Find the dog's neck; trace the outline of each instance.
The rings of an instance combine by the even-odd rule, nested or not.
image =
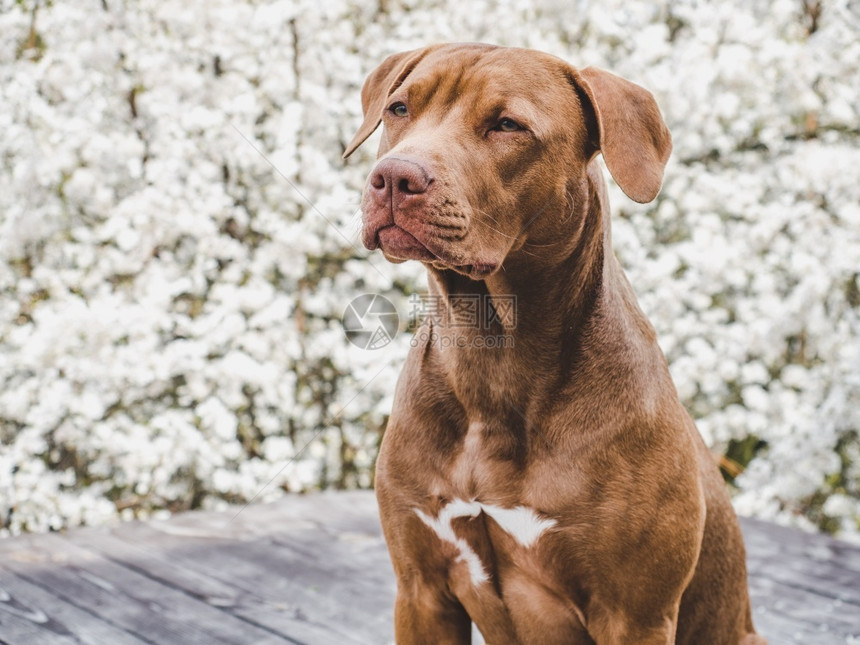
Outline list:
[[[464,405],[492,406],[495,398],[500,406],[507,401],[523,407],[548,404],[534,401],[537,392],[557,391],[601,356],[601,343],[615,343],[643,318],[610,246],[609,213],[604,182],[597,166],[591,163],[587,180],[569,202],[572,213],[546,213],[568,227],[551,247],[526,244],[508,256],[502,268],[485,280],[476,281],[449,270],[429,269],[431,298],[444,302],[448,323],[430,320],[437,346],[428,346],[427,351],[437,352],[443,367]],[[521,373],[537,374],[542,382],[531,383],[521,377]],[[464,379],[473,379],[480,373],[484,386],[464,383]],[[470,318],[474,301],[481,307],[477,320]],[[594,332],[598,318],[600,333]],[[551,380],[556,387],[545,387]]]

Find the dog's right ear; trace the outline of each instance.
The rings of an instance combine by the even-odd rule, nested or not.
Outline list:
[[[384,60],[381,65],[368,76],[363,86],[361,94],[364,121],[342,155],[344,159],[348,157],[374,132],[381,122],[383,112],[387,105],[387,100],[394,90],[402,84],[405,79],[418,63],[432,48],[428,47],[422,49],[412,50],[391,55]]]

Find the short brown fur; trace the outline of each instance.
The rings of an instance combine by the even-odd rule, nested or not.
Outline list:
[[[612,252],[606,188],[595,158],[600,152],[617,183],[633,199],[644,202],[656,197],[672,142],[653,97],[642,88],[599,69],[577,69],[552,56],[533,51],[474,44],[450,44],[393,55],[368,77],[362,93],[365,122],[345,151],[348,156],[383,122],[378,162],[368,180],[363,201],[363,242],[395,262],[416,258],[427,266],[430,292],[449,308],[450,320],[428,319],[401,375],[377,466],[376,485],[383,526],[397,576],[396,637],[400,644],[470,643],[470,619],[490,644],[648,644],[763,645],[751,622],[742,538],[724,484],[711,455],[678,398],[654,332]],[[440,539],[417,514],[435,517],[456,498],[504,508],[526,507],[556,522],[532,547],[523,547],[485,513],[452,520],[453,531],[473,549],[489,578],[476,585],[454,544]],[[516,296],[516,315],[490,311],[478,324],[458,325],[457,297],[478,295],[498,304],[509,295]],[[477,342],[499,334],[512,338],[512,346],[488,349]]]

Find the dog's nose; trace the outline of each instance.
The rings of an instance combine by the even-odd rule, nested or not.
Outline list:
[[[433,181],[433,177],[427,168],[419,162],[400,158],[387,158],[378,163],[371,176],[370,186],[373,191],[381,196],[390,194],[395,199],[411,195],[419,195],[425,193]]]

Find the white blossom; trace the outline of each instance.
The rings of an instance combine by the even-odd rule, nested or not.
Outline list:
[[[650,205],[635,205],[612,184],[614,245],[657,332],[681,396],[713,450],[740,462],[734,484],[738,511],[803,526],[860,535],[860,151],[857,129],[860,118],[860,17],[852,3],[824,0],[815,29],[798,2],[728,2],[400,0],[385,2],[286,0],[162,0],[36,3],[0,1],[0,414],[0,531],[49,530],[196,507],[216,509],[228,502],[265,501],[291,491],[328,486],[366,486],[409,339],[403,332],[383,349],[368,352],[347,343],[339,320],[349,300],[363,293],[383,293],[396,304],[405,328],[409,293],[426,288],[418,263],[392,266],[360,249],[356,214],[378,133],[346,163],[339,156],[361,121],[361,81],[386,54],[443,40],[477,40],[542,49],[580,66],[600,65],[653,90],[674,137],[663,193]]]

